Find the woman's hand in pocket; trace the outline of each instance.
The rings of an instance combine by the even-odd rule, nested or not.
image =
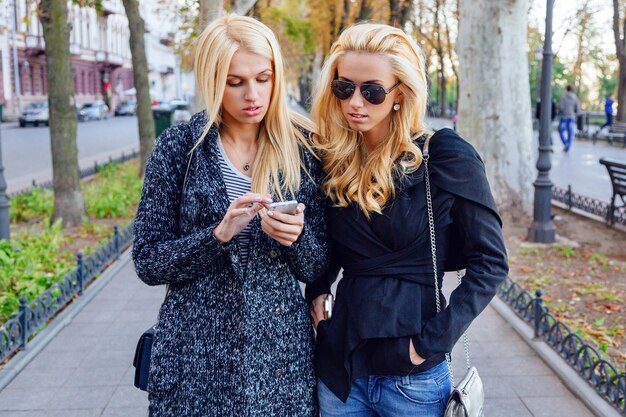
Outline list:
[[[418,355],[414,347],[413,343],[412,338],[409,338],[410,343],[409,346],[409,354],[411,363],[416,366],[422,364],[426,360],[419,355]]]

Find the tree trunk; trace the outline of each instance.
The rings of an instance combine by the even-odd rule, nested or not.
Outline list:
[[[626,30],[622,30],[626,25],[626,20],[621,15],[621,10],[619,0],[613,0],[613,27],[616,52],[619,64],[619,76],[617,100],[618,104],[617,113],[617,121],[626,121],[626,53],[625,40],[624,38]]]
[[[72,227],[80,224],[86,213],[80,187],[77,143],[76,138],[77,122],[74,98],[74,87],[72,75],[69,41],[71,26],[68,22],[68,12],[66,0],[46,0],[39,3],[39,12],[45,43],[45,54],[46,60],[49,109],[49,120],[51,144],[54,198],[54,208],[51,222],[61,219],[64,227]]]
[[[447,97],[447,79],[445,73],[445,69],[444,62],[445,56],[442,48],[440,46],[437,50],[438,58],[440,65],[440,75],[439,79],[440,83],[439,95],[440,111],[440,117],[446,117]],[[437,42],[441,43],[440,38]]]
[[[581,97],[583,70],[582,66],[588,54],[588,48],[585,42],[588,37],[589,28],[591,20],[593,17],[593,13],[590,9],[590,0],[585,0],[581,7],[577,12],[577,17],[576,24],[578,33],[576,34],[577,44],[577,54],[573,69],[573,74],[575,90],[576,95],[580,98]]]
[[[389,0],[389,4],[390,14],[389,23],[390,25],[404,29],[407,23],[411,17],[413,13],[414,2],[407,0]]]
[[[621,57],[619,60],[619,73],[618,90],[617,101],[618,105],[617,118],[618,121],[625,122],[626,120],[626,57]]]
[[[256,0],[238,0],[234,2],[234,5],[231,12],[241,15],[247,15],[248,13],[253,7],[256,3]]]
[[[205,27],[213,20],[220,16],[222,12],[223,4],[222,0],[198,0],[199,7],[198,34],[202,33]],[[196,87],[194,95],[194,112],[202,111],[205,107],[204,98],[201,91]]]
[[[372,15],[373,11],[371,6],[370,4],[370,0],[362,0],[362,4],[357,18],[357,22],[360,21],[367,21],[372,19]]]
[[[198,33],[200,34],[208,24],[213,20],[217,18],[221,15],[223,8],[223,0],[198,0],[199,6],[199,24]]]
[[[147,60],[146,58],[144,38],[145,26],[139,11],[139,5],[137,0],[122,0],[129,23],[130,37],[129,43],[132,57],[134,86],[135,85],[137,101],[137,114],[139,134],[140,152],[141,165],[139,175],[143,176],[147,162],[153,148],[155,136],[155,129],[152,114]]]
[[[456,113],[458,106],[459,83],[458,80],[458,73],[453,56],[454,48],[453,50],[450,29],[447,18],[444,12],[444,24],[446,36],[446,47],[447,45],[448,58],[450,62],[452,71],[454,75],[456,81],[456,85],[455,94],[456,98],[454,103],[455,111]],[[458,34],[458,19],[457,24],[456,31]]]
[[[441,36],[440,14],[445,13],[441,10],[445,5],[445,0],[436,0],[434,15],[434,32],[436,35],[436,51],[438,59],[439,69],[439,85],[438,98],[439,116],[445,117],[446,113],[446,87],[445,64],[444,60],[445,58]]]
[[[531,119],[529,78],[527,60],[527,0],[475,0],[460,3],[460,24],[458,44],[460,94],[459,103],[459,129],[464,138],[473,143],[484,160],[487,174],[498,205],[502,210],[520,207],[529,214],[531,210],[533,191],[533,164],[531,148],[533,141]]]

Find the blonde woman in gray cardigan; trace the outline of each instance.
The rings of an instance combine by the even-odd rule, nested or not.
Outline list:
[[[133,257],[138,276],[149,285],[169,284],[169,293],[160,309],[152,355],[148,388],[150,417],[262,416],[309,417],[318,416],[313,368],[313,332],[307,306],[300,292],[298,281],[310,283],[323,274],[327,259],[323,198],[318,185],[323,175],[319,162],[310,152],[307,129],[311,123],[288,112],[281,51],[271,30],[252,18],[230,15],[212,22],[200,36],[195,57],[198,91],[203,94],[207,110],[195,115],[189,123],[170,128],[159,137],[147,167],[142,197],[136,218]],[[294,199],[300,203],[294,215],[267,210],[271,202]]]

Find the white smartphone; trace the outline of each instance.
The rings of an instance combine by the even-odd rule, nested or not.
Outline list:
[[[268,210],[292,215],[296,214],[296,211],[298,203],[296,200],[291,200],[290,201],[280,202],[271,203]]]
[[[324,300],[324,320],[328,320],[332,317],[332,313],[334,302],[334,298],[332,294],[327,294],[326,298]]]

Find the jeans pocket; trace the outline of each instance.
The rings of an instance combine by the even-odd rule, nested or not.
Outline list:
[[[440,404],[442,401],[441,388],[435,379],[430,378],[426,379],[417,379],[411,378],[406,382],[402,380],[397,380],[395,384],[398,392],[409,401],[423,405],[431,405]]]

